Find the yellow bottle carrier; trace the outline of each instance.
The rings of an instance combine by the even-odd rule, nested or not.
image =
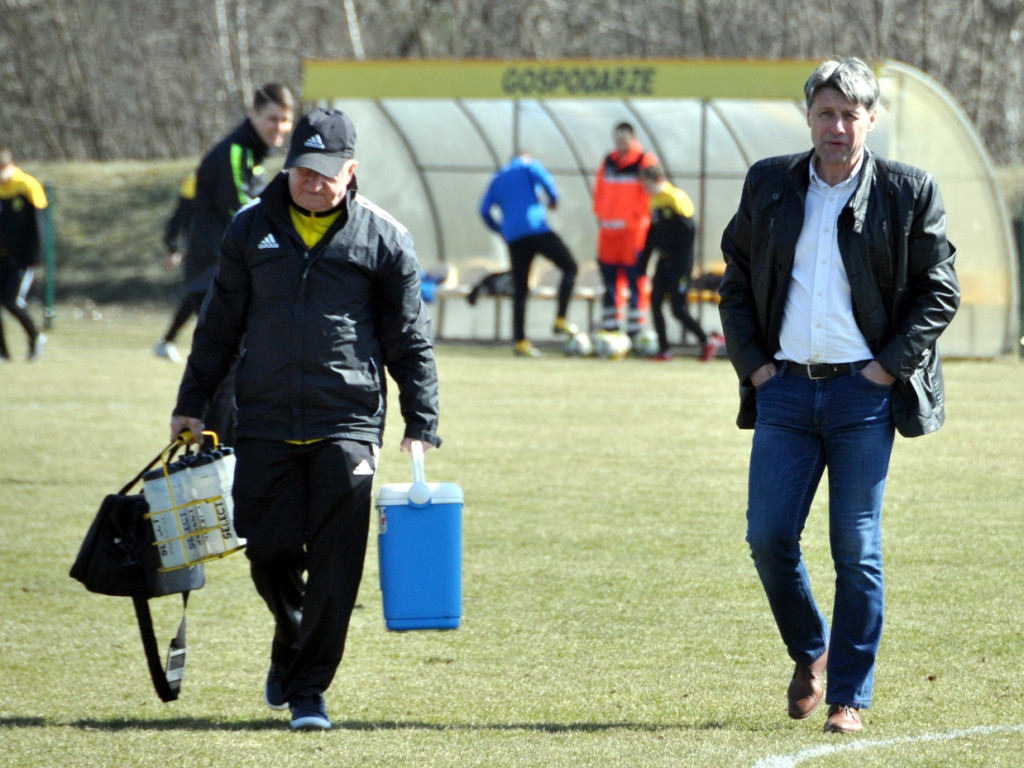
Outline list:
[[[213,437],[214,449],[185,454],[179,459],[169,462],[166,452],[161,458],[161,466],[143,474],[143,492],[150,511],[146,516],[152,525],[162,571],[173,570],[217,559],[242,549],[246,543],[235,531],[233,521],[232,487],[235,457],[231,448],[217,445],[217,436],[211,432],[203,432]]]

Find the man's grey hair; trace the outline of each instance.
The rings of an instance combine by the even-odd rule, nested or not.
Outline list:
[[[868,112],[873,111],[878,104],[880,92],[878,82],[872,69],[861,59],[854,57],[839,59],[831,59],[822,63],[811,75],[805,83],[804,89],[807,109],[810,109],[816,95],[822,88],[832,88],[840,92],[849,102],[862,105]]]

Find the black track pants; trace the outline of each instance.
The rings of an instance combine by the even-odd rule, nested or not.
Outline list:
[[[236,445],[236,470],[233,493],[237,531],[248,540],[247,550],[253,582],[275,618],[275,633],[271,656],[275,664],[288,668],[283,684],[284,699],[324,692],[332,681],[343,654],[349,622],[361,579],[368,536],[373,474],[376,467],[376,446],[348,440],[326,440],[304,445],[241,438]]]

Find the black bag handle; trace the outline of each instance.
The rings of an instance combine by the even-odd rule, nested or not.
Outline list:
[[[167,447],[163,449],[149,462],[138,473],[134,478],[130,481],[119,491],[119,495],[127,495],[131,488],[141,481],[144,475],[166,456],[167,460],[171,460],[180,446],[186,443],[190,438],[191,433],[186,429],[174,439]]]

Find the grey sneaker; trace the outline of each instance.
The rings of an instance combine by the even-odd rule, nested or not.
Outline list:
[[[310,696],[300,696],[289,703],[291,711],[291,728],[295,730],[331,730],[332,724],[327,715],[325,701],[322,693]]]
[[[265,702],[270,709],[277,711],[282,711],[288,708],[288,702],[284,700],[282,685],[285,674],[285,670],[271,662],[265,685],[264,694]]]
[[[155,355],[163,358],[175,363],[182,363],[182,358],[174,343],[161,340],[155,345],[153,350]]]
[[[38,333],[37,335],[30,339],[27,357],[27,361],[36,361],[42,356],[47,340],[46,334]]]

